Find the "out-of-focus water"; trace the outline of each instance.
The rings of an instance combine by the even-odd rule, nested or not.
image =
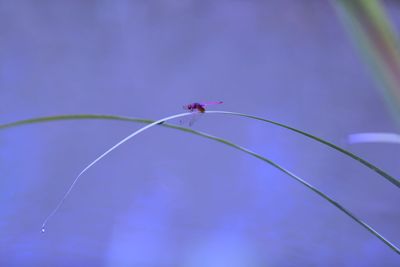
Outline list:
[[[195,101],[225,101],[218,109],[248,113],[279,121],[318,135],[364,157],[395,176],[399,176],[400,147],[392,144],[366,144],[348,145],[344,142],[349,134],[360,132],[394,132],[398,130],[373,80],[330,3],[325,1],[198,1],[190,0],[126,1],[0,1],[0,123],[31,117],[75,113],[114,114],[155,119],[181,112],[182,105]],[[0,131],[0,266],[180,266],[184,267],[331,266],[399,266],[400,258],[380,241],[325,201],[285,175],[256,159],[217,143],[187,134],[157,127],[127,143],[88,171],[48,226],[45,235],[40,231],[43,220],[55,206],[77,174],[91,161],[122,138],[139,128],[138,124],[104,121],[69,121],[27,126]],[[228,116],[205,114],[192,128],[223,137],[249,148],[277,162],[323,190],[399,246],[400,240],[399,192],[393,185],[356,162],[305,138],[267,124]]]

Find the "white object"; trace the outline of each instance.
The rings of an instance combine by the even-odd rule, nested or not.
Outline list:
[[[348,141],[350,144],[363,143],[395,143],[400,144],[400,134],[392,133],[377,133],[372,132],[368,133],[362,133],[352,134],[348,136]]]

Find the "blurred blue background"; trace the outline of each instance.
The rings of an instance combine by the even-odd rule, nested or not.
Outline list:
[[[307,131],[333,142],[365,158],[395,176],[399,176],[400,147],[390,144],[346,144],[347,135],[359,132],[397,132],[398,126],[374,80],[330,2],[282,0],[266,1],[184,0],[130,1],[126,0],[70,1],[0,1],[0,123],[38,116],[77,113],[112,114],[157,119],[182,111],[182,105],[195,101],[225,101],[218,109],[248,113],[279,121]],[[220,144],[178,131],[156,127],[118,149],[83,176],[60,211],[50,222],[44,235],[40,230],[42,222],[55,206],[77,174],[101,153],[142,125],[123,122],[97,121],[70,121],[26,126],[0,131],[0,266],[171,266],[194,267],[329,266],[400,266],[400,257],[380,241],[321,198],[278,171],[256,159]],[[400,246],[400,194],[393,185],[358,163],[306,138],[273,126],[235,117],[206,114],[192,127],[238,143],[273,160],[297,174],[340,202],[396,244]],[[390,14],[398,17],[400,10],[399,2],[390,1]]]

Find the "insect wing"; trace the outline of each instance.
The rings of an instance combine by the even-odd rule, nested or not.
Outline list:
[[[213,101],[211,102],[201,102],[200,104],[205,107],[205,106],[214,105],[223,104],[223,102],[221,101]]]
[[[203,113],[196,111],[194,111],[191,115],[184,118],[183,118],[179,121],[180,125],[188,125],[190,127],[200,118]]]

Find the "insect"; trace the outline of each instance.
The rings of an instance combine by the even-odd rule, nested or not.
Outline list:
[[[196,110],[201,113],[204,113],[205,111],[205,107],[209,105],[215,105],[224,103],[221,101],[216,101],[214,102],[206,102],[200,103],[196,102],[188,104],[183,106],[183,108],[192,112],[196,111]]]
[[[200,114],[205,113],[206,107],[210,105],[216,105],[224,103],[221,101],[215,101],[213,102],[200,102],[202,103],[197,102],[191,103],[183,106],[184,109],[189,111],[190,112],[194,113],[193,114],[189,119],[189,126],[192,126],[193,124]],[[181,119],[180,123],[182,124],[184,123]]]

